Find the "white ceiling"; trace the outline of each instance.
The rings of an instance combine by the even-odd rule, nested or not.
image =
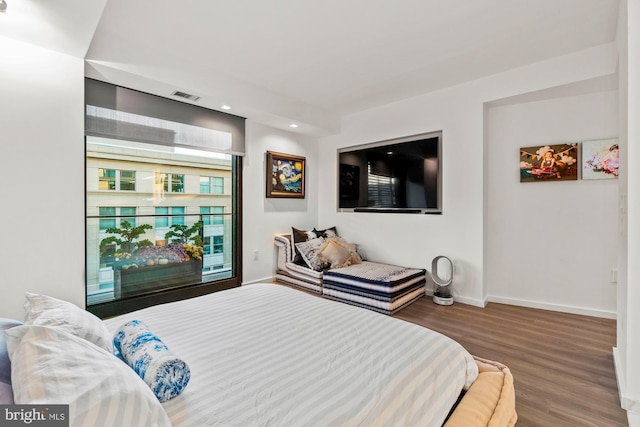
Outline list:
[[[87,59],[87,75],[167,96],[176,89],[203,97],[197,104],[217,109],[224,103],[232,106],[230,112],[278,127],[285,127],[294,120],[300,124],[298,131],[319,134],[337,132],[344,115],[605,43],[615,41],[619,0],[219,0],[187,0],[180,2],[160,0],[8,0],[9,5],[5,14],[0,14],[0,34]]]

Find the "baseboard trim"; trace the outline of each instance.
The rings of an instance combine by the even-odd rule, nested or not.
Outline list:
[[[251,281],[243,282],[241,285],[241,286],[254,284],[263,283],[271,283],[275,281],[275,277],[271,276],[273,277],[269,277],[261,279]]]
[[[457,296],[454,295],[454,301],[460,303],[483,308],[486,306],[486,301],[482,300],[475,299]]]
[[[470,305],[483,308],[487,305],[487,300],[480,300],[464,297],[462,297],[458,295],[454,295],[454,302]],[[431,297],[433,296],[433,289],[428,289],[428,287],[425,291],[426,296]]]
[[[454,295],[454,302],[480,307],[485,307],[490,302],[519,306],[581,315],[611,319],[617,319],[617,314],[616,312],[578,307],[554,304],[519,299],[490,296],[486,297],[484,300],[465,297],[458,295]],[[276,281],[274,277],[257,280],[242,283],[241,285],[270,282]],[[434,291],[428,287],[424,290],[427,297],[432,297]]]
[[[633,412],[635,416],[640,415],[640,401],[629,397],[626,392],[626,385],[625,378],[621,362],[620,361],[620,355],[617,347],[613,347],[613,355],[615,372],[616,376],[620,402],[621,407],[628,412]]]
[[[488,298],[488,302],[492,302],[526,307],[575,314],[612,319],[617,319],[617,313],[610,311],[584,308],[580,307],[562,305],[533,301],[518,299],[489,296]]]

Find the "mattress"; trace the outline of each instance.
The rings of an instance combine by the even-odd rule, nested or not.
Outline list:
[[[414,285],[424,284],[426,270],[422,269],[418,269],[368,261],[363,261],[362,263],[353,265],[346,267],[328,270],[324,273],[323,280],[327,283],[341,286],[346,288],[353,287],[362,289],[366,289],[371,293],[386,295],[402,292],[402,290]]]
[[[323,277],[323,296],[335,300],[340,301],[381,312],[385,314],[392,314],[414,301],[423,295],[426,278],[426,270],[411,268],[387,264],[365,261],[360,264],[326,271]]]
[[[387,301],[370,297],[365,294],[361,295],[350,292],[343,292],[339,290],[323,287],[322,291],[325,298],[350,304],[356,306],[373,310],[387,315],[395,313],[424,295],[424,286],[411,290],[393,300]]]
[[[331,425],[348,426],[441,426],[462,390],[471,386],[478,374],[478,366],[471,355],[458,343],[434,331],[371,311],[333,302],[275,284],[253,284],[187,300],[151,307],[104,321],[112,332],[128,320],[140,319],[176,354],[189,364],[192,379],[181,395],[162,404],[174,426],[325,426]]]

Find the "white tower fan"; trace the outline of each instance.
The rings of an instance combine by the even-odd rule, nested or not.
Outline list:
[[[433,259],[431,271],[432,279],[434,283],[433,298],[434,303],[441,305],[452,305],[453,303],[452,283],[453,277],[453,263],[447,256],[438,256]],[[442,264],[440,270],[439,269],[439,264]]]

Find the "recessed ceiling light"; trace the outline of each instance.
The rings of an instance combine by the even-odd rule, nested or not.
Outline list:
[[[293,123],[288,126],[292,128],[297,128],[298,126],[297,124]]]
[[[221,108],[221,109],[226,110],[230,110],[231,108],[230,106],[225,104],[226,105],[222,105]]]

